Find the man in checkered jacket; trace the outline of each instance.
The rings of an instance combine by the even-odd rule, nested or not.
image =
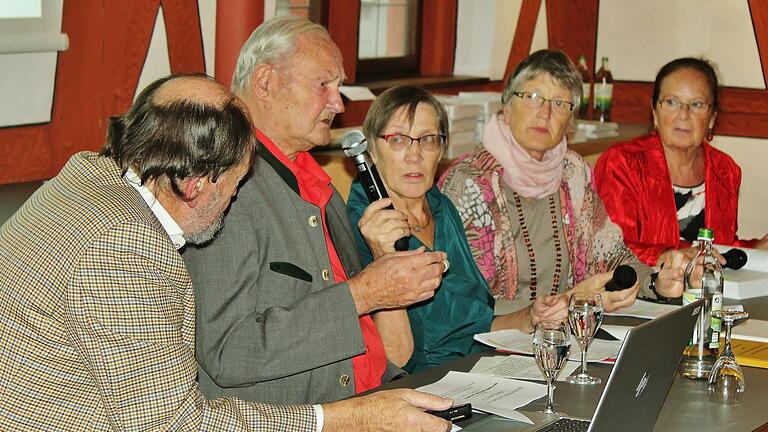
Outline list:
[[[207,76],[171,76],[152,83],[142,92],[128,113],[110,120],[108,139],[100,154],[84,151],[73,156],[59,174],[40,188],[0,230],[0,431],[43,430],[256,430],[260,431],[407,430],[447,430],[448,422],[422,413],[419,408],[445,409],[451,401],[408,390],[385,392],[363,398],[326,405],[270,405],[227,398],[205,401],[196,384],[194,295],[189,274],[177,250],[186,243],[207,243],[222,224],[222,215],[251,166],[255,142],[247,111],[239,100]],[[374,414],[388,413],[393,424],[367,424]]]

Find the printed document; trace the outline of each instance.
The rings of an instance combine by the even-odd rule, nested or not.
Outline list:
[[[480,374],[505,378],[533,380],[544,381],[544,377],[539,368],[534,357],[530,357],[517,355],[510,355],[508,356],[497,356],[481,357],[470,372]],[[565,381],[575,371],[580,368],[580,363],[574,362],[566,362],[557,377],[556,381]]]
[[[475,340],[500,350],[522,354],[533,355],[532,344],[532,335],[516,330],[502,330],[498,331],[478,334],[475,335]],[[588,350],[587,357],[587,362],[603,362],[610,363],[614,361],[621,347],[621,340],[611,341],[594,339]],[[578,341],[572,336],[570,352],[568,360],[578,362],[582,361]]]
[[[450,371],[446,376],[437,382],[417,389],[426,392],[453,399],[455,404],[471,403],[473,408],[483,412],[490,413],[530,424],[534,424],[526,416],[516,411],[516,408],[526,405],[532,401],[546,396],[546,386],[541,384],[463,372]]]
[[[654,319],[679,308],[682,306],[658,303],[637,299],[633,305],[611,312],[605,314],[609,316],[626,316],[644,319]]]

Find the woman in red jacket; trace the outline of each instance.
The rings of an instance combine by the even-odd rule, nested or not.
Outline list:
[[[741,179],[741,170],[731,157],[711,146],[712,132],[718,109],[718,83],[716,73],[708,61],[694,58],[679,58],[663,66],[656,77],[652,101],[654,129],[650,134],[612,147],[601,156],[596,165],[595,178],[597,189],[612,220],[622,228],[625,242],[644,263],[651,265],[659,265],[664,262],[669,251],[688,247],[696,238],[698,228],[706,227],[714,229],[716,243],[768,249],[768,235],[759,240],[740,241],[736,236],[738,196]]]

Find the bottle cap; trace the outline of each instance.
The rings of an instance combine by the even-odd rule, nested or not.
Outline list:
[[[697,235],[698,240],[704,240],[713,241],[714,239],[714,235],[713,230],[712,230],[708,228],[700,228],[698,231],[698,237]]]

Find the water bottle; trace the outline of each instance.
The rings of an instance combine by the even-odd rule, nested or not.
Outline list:
[[[701,311],[689,343],[684,352],[679,371],[683,377],[691,379],[707,379],[718,354],[721,319],[712,316],[712,310],[722,310],[723,273],[720,263],[712,254],[712,246],[714,239],[713,230],[706,228],[701,228],[698,232],[698,253],[691,261],[686,268],[684,277],[685,289],[683,296],[683,305],[689,304],[700,298],[705,298],[704,306]]]
[[[609,122],[611,119],[611,110],[613,90],[613,77],[608,64],[608,57],[602,57],[602,64],[595,76],[594,82],[594,119],[603,122]]]
[[[591,88],[592,82],[591,75],[588,68],[585,56],[581,54],[577,67],[582,76],[583,84],[583,94],[579,108],[579,119],[588,119],[588,113],[591,97]]]

